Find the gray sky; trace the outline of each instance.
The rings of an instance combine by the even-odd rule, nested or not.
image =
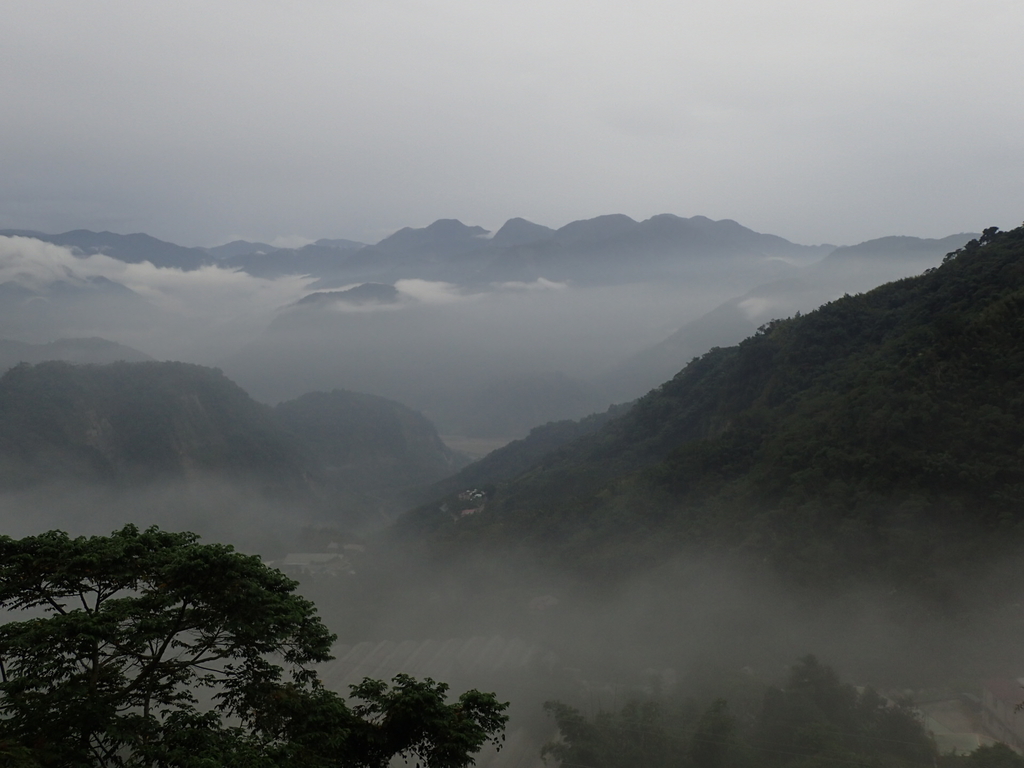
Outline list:
[[[660,212],[726,218],[803,243],[848,243],[888,234],[937,236],[989,226],[1016,227],[1024,217],[1024,4],[1019,0],[720,0],[716,2],[569,0],[346,0],[170,2],[4,0],[0,74],[0,226],[60,231],[78,227],[150,234],[184,244],[211,245],[234,238],[345,237],[374,242],[397,228],[449,217],[492,229],[516,215],[553,226],[614,211],[641,219]]]

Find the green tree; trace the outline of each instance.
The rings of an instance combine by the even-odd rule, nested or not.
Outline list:
[[[446,685],[399,676],[390,684],[368,680],[353,688],[355,707],[321,686],[312,665],[329,660],[333,636],[320,621],[312,604],[294,593],[297,584],[255,557],[236,553],[230,546],[200,544],[196,535],[127,526],[108,537],[72,538],[60,531],[18,540],[0,536],[0,609],[29,612],[29,618],[0,625],[0,755],[27,766],[173,766],[180,768],[287,766],[385,766],[394,754],[416,757],[432,768],[466,766],[485,741],[499,739],[507,717],[494,695],[471,691],[448,705]]]

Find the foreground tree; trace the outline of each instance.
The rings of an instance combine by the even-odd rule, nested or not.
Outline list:
[[[321,623],[312,604],[294,593],[297,584],[255,557],[237,553],[229,546],[200,544],[196,535],[127,526],[108,537],[73,538],[59,531],[18,540],[0,536],[0,609],[27,611],[29,618],[0,625],[0,758],[9,755],[21,766],[247,766],[385,766],[394,755],[414,756],[432,768],[466,767],[484,742],[499,739],[507,717],[494,695],[471,691],[448,705],[446,685],[399,676],[390,684],[367,680],[352,690],[359,703],[352,707],[320,684],[311,665],[329,660],[333,636]]]

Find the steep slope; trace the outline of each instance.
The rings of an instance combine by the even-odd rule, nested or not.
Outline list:
[[[687,545],[737,547],[769,560],[796,577],[816,582],[865,575],[940,591],[951,588],[942,576],[1018,542],[1024,513],[1024,227],[1003,234],[990,229],[928,273],[836,300],[805,316],[771,323],[736,347],[712,350],[595,434],[566,445],[499,489],[481,513],[455,522],[434,507],[424,507],[402,521],[405,533],[430,531],[433,538],[526,545],[561,561],[602,572],[629,569]]]
[[[491,245],[502,247],[528,244],[550,238],[555,234],[555,230],[545,226],[536,224],[520,217],[516,217],[508,220],[494,235],[491,240]]]
[[[801,268],[790,277],[759,286],[722,304],[704,316],[690,322],[663,341],[634,355],[608,372],[602,383],[612,400],[624,400],[637,397],[671,376],[694,357],[713,347],[734,345],[770,320],[812,310],[832,298],[848,293],[864,292],[882,283],[917,274],[938,265],[946,254],[980,235],[976,233],[962,233],[939,239],[893,236],[837,248],[822,260]]]
[[[490,489],[498,484],[514,479],[556,450],[578,438],[594,433],[610,421],[626,412],[630,405],[614,405],[606,411],[575,420],[552,421],[532,429],[526,437],[511,442],[428,488],[421,495],[431,498],[447,495],[474,488]]]

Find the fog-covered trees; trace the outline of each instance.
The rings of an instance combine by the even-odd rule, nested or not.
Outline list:
[[[630,768],[634,765],[699,768],[723,768],[727,766],[771,766],[785,768],[840,765],[875,765],[896,768],[936,764],[939,755],[916,712],[902,703],[887,701],[869,688],[860,690],[841,682],[836,672],[809,655],[794,666],[783,686],[765,689],[760,706],[733,714],[724,699],[715,700],[708,706],[700,706],[696,701],[667,697],[628,702],[620,711],[599,713],[591,718],[559,702],[545,704],[560,729],[561,740],[546,746],[545,753],[559,759],[562,766],[587,765],[596,768]]]
[[[296,583],[254,557],[234,552],[230,546],[199,544],[196,535],[127,526],[108,537],[72,538],[58,531],[18,540],[0,536],[0,609],[25,612],[27,618],[0,625],[0,759],[24,766],[305,766],[385,766],[394,754],[413,754],[430,766],[464,766],[485,741],[499,737],[507,717],[493,695],[470,691],[453,704],[446,703],[446,685],[399,676],[391,684],[367,680],[352,691],[359,704],[351,707],[319,683],[313,664],[328,660],[334,636],[321,623],[312,604],[294,593]]]

